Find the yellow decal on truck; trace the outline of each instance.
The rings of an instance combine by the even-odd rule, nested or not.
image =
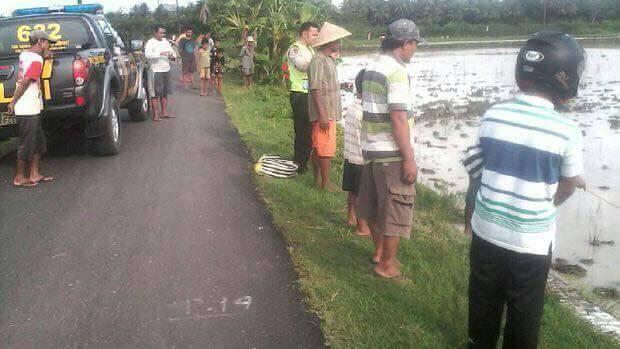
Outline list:
[[[22,25],[17,28],[17,39],[21,42],[29,42],[29,37],[32,30],[40,30],[49,32],[49,36],[52,40],[57,41],[61,40],[62,36],[60,33],[61,27],[59,23],[49,23],[47,24],[36,24],[32,26],[28,25]]]
[[[45,100],[50,100],[52,96],[51,95],[50,80],[52,76],[53,64],[53,59],[46,59],[44,63],[42,71],[41,78],[43,85],[43,89],[42,93]],[[13,96],[5,96],[4,85],[3,83],[0,83],[0,104],[7,104],[11,101]]]
[[[12,98],[12,96],[5,96],[4,87],[4,86],[1,82],[0,85],[0,103],[3,104],[7,104],[11,102]]]

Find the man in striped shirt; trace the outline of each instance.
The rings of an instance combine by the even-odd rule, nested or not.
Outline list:
[[[375,246],[373,261],[377,264],[374,272],[383,278],[392,278],[400,276],[400,266],[396,259],[400,238],[410,238],[413,218],[415,191],[414,183],[417,176],[417,168],[412,143],[414,122],[411,105],[413,101],[406,66],[416,51],[418,43],[424,42],[414,22],[401,18],[390,25],[386,37],[382,43],[382,53],[367,66],[362,85],[363,120],[362,125],[362,146],[365,163],[363,170],[359,199],[358,216],[369,221]]]
[[[479,181],[479,188],[475,194],[475,208],[470,218],[473,235],[470,257],[471,268],[469,294],[469,332],[470,348],[495,348],[499,335],[503,309],[507,304],[507,320],[504,332],[504,348],[536,348],[544,301],[544,292],[554,244],[556,208],[572,195],[577,187],[586,187],[581,176],[583,172],[582,137],[578,127],[555,111],[555,107],[576,96],[580,77],[585,63],[585,54],[577,42],[567,34],[551,32],[540,32],[531,37],[520,51],[517,62],[517,83],[524,94],[509,102],[497,105],[488,110],[482,118],[476,146],[469,149],[470,157],[463,162],[473,178]]]

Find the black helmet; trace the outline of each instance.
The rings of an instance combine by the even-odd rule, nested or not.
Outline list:
[[[585,67],[586,55],[580,44],[569,34],[559,32],[541,31],[529,38],[524,46],[519,52],[516,69],[516,79],[519,86],[522,90],[533,89],[548,93],[555,99],[569,99],[576,96],[581,76]]]

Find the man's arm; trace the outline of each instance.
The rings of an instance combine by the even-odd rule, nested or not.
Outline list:
[[[471,220],[474,212],[475,206],[475,199],[478,191],[479,191],[481,183],[481,178],[470,177],[469,178],[469,183],[465,200],[465,219],[464,223],[465,227],[464,232],[466,236],[472,236],[472,231]]]
[[[14,113],[14,107],[17,102],[23,95],[30,85],[34,80],[33,80],[29,78],[25,78],[19,83],[17,88],[14,93],[14,95],[11,101],[7,106],[7,111],[10,115]]]
[[[289,62],[293,66],[298,70],[302,72],[307,72],[309,67],[310,62],[301,52],[297,46],[293,45],[289,49],[287,54]]]
[[[408,110],[391,110],[392,131],[393,137],[403,158],[403,172],[402,176],[404,181],[410,184],[414,183],[417,177],[417,165],[415,161],[414,152],[410,138],[410,132],[408,120]]]
[[[557,207],[563,204],[566,200],[572,196],[577,188],[586,189],[585,180],[580,176],[576,176],[572,177],[561,177],[558,186],[557,190],[554,196],[554,205]]]
[[[317,117],[320,127],[325,130],[329,128],[328,116],[326,111],[325,102],[323,97],[324,91],[323,76],[324,78],[323,65],[318,61],[312,61],[308,68],[308,79],[310,96],[316,108],[318,115]]]

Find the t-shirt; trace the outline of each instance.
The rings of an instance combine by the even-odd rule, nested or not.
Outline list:
[[[391,111],[407,111],[410,131],[411,144],[414,145],[414,121],[412,109],[413,99],[410,80],[405,63],[391,54],[380,54],[374,61],[370,62],[364,75],[362,89],[363,99],[362,146],[365,162],[387,162],[402,161],[402,156],[399,148],[393,137],[391,115]]]
[[[556,210],[553,200],[561,177],[573,177],[583,174],[582,136],[578,127],[555,111],[553,103],[540,97],[523,95],[509,102],[497,105],[488,110],[482,119],[477,139],[482,156],[481,186],[476,196],[475,211],[471,221],[474,232],[481,238],[497,246],[520,253],[547,255],[550,247],[554,246],[556,226]]]
[[[179,43],[179,47],[181,51],[182,58],[185,60],[193,60],[195,56],[194,57],[194,53],[196,50],[197,43],[193,40],[185,37],[180,39]]]
[[[344,158],[354,165],[363,165],[364,161],[362,152],[361,139],[361,135],[363,112],[361,101],[356,100],[355,102],[346,109],[345,116],[344,150]]]
[[[309,90],[320,90],[328,120],[340,120],[342,115],[340,88],[336,64],[336,60],[331,57],[327,56],[321,52],[318,52],[311,61],[308,68],[308,72]],[[319,114],[314,102],[312,96],[309,96],[309,118],[311,122],[318,121]]]
[[[27,79],[33,80],[22,96],[17,101],[15,104],[14,111],[16,116],[31,116],[40,114],[43,107],[43,103],[40,86],[40,77],[42,72],[43,60],[41,55],[28,51],[24,51],[19,56],[18,78],[17,83],[18,85]]]
[[[145,57],[148,59],[149,65],[153,72],[166,72],[170,71],[169,57],[160,55],[163,52],[174,52],[171,45],[167,39],[158,40],[154,38],[149,39],[145,46]]]
[[[210,68],[211,62],[211,58],[210,53],[211,55],[210,49],[204,50],[206,49],[200,48],[199,53],[199,66],[201,69],[204,68]]]

